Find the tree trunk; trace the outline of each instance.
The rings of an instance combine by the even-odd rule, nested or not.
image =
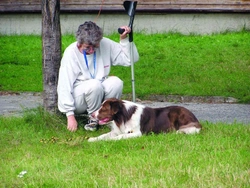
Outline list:
[[[42,14],[42,38],[43,60],[42,58],[43,64],[43,105],[45,109],[50,112],[57,112],[57,89],[58,75],[61,57],[61,39],[60,16],[60,0],[41,0]]]

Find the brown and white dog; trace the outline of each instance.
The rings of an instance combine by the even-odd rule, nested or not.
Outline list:
[[[155,133],[166,133],[170,131],[175,131],[188,134],[199,133],[202,127],[198,120],[192,112],[185,108],[180,106],[171,106],[160,108],[152,108],[148,107],[128,101],[111,98],[104,101],[101,106],[97,111],[92,114],[92,117],[98,120],[99,125],[110,124],[111,132],[95,137],[89,138],[88,141],[90,142],[102,140],[117,140],[124,139],[141,136],[142,134]]]

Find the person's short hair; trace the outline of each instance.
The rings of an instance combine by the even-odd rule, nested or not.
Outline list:
[[[98,45],[103,37],[103,33],[102,29],[93,22],[91,21],[86,21],[85,23],[80,25],[76,33],[76,39],[79,44],[83,44],[83,43],[91,45]]]

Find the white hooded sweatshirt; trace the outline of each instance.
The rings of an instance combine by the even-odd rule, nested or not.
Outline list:
[[[103,38],[100,42],[100,46],[96,50],[96,65],[94,69],[94,54],[87,55],[88,68],[83,54],[80,52],[77,46],[77,42],[73,43],[66,48],[63,55],[59,71],[59,76],[57,92],[58,92],[58,107],[61,112],[68,114],[72,114],[75,109],[74,102],[74,96],[78,95],[74,89],[78,85],[82,82],[86,80],[93,79],[97,79],[101,81],[109,75],[111,66],[121,65],[122,66],[131,66],[130,55],[130,43],[127,38],[120,41],[120,43],[115,42],[107,38]],[[136,47],[132,41],[133,49],[134,63],[139,60],[139,55]],[[94,75],[94,78],[91,77]]]

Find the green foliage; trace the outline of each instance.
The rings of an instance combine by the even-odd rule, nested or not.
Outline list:
[[[1,157],[0,164],[1,168],[0,175],[1,179],[0,183],[0,187],[113,187],[215,187],[250,187],[250,182],[249,178],[250,132],[250,125],[244,125],[236,122],[231,125],[220,123],[214,124],[207,122],[202,122],[203,128],[201,134],[193,135],[176,134],[174,133],[144,136],[137,138],[127,140],[113,141],[103,141],[92,143],[88,143],[86,138],[92,136],[96,136],[108,131],[108,128],[103,128],[96,132],[88,132],[81,128],[73,134],[65,129],[65,116],[51,115],[39,108],[30,111],[26,111],[23,117],[0,117],[0,153]],[[17,177],[19,173],[24,170],[28,172],[21,178]]]
[[[250,34],[247,30],[242,32],[205,35],[183,35],[176,33],[152,34],[148,35],[141,33],[134,33],[134,40],[137,46],[140,56],[139,62],[135,64],[135,84],[137,97],[143,99],[152,94],[169,95],[210,96],[215,96],[234,97],[245,103],[250,103]],[[0,51],[2,52],[0,56],[0,90],[21,91],[42,91],[42,61],[41,38],[37,36],[0,36]],[[124,93],[131,93],[131,68],[118,66],[112,68],[111,75],[118,75],[124,82]],[[75,41],[74,35],[66,35],[62,37],[62,52],[71,43]],[[113,34],[108,37],[117,41],[120,40],[118,34]]]

